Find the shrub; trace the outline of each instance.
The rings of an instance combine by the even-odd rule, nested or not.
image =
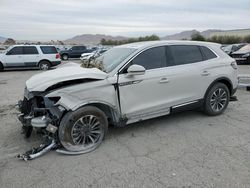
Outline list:
[[[206,41],[205,37],[198,32],[191,35],[191,40],[196,41]]]

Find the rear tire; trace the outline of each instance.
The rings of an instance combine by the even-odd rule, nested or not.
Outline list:
[[[225,84],[221,83],[216,83],[210,88],[206,95],[204,99],[204,111],[207,115],[212,116],[214,116],[222,114],[224,112],[228,105],[230,97],[230,93],[228,88]]]
[[[60,124],[58,133],[59,139],[63,147],[67,150],[76,154],[81,154],[93,151],[101,144],[107,132],[108,128],[108,121],[106,116],[103,111],[95,107],[91,106],[87,106],[72,112],[68,112],[63,118]]]
[[[49,70],[51,66],[51,64],[47,61],[41,61],[39,64],[39,69],[41,70],[45,70],[43,71],[48,70]]]

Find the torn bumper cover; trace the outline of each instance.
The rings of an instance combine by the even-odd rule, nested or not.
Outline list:
[[[22,124],[22,129],[23,129],[22,133],[24,134],[26,138],[30,137],[32,132],[34,129],[42,133],[45,137],[44,143],[38,147],[30,150],[23,154],[18,155],[17,157],[26,161],[36,158],[44,154],[54,148],[60,147],[60,143],[58,139],[58,129],[61,117],[63,116],[65,109],[61,107],[56,106],[55,104],[60,98],[47,98],[42,95],[34,95],[31,93],[25,92],[25,96],[23,100],[21,100],[16,104],[16,109],[21,112],[18,114],[18,118]]]
[[[57,144],[55,140],[53,139],[52,139],[47,142],[49,143],[44,143],[39,146],[40,147],[34,148],[28,151],[23,154],[16,155],[18,156],[16,157],[25,161],[31,160],[41,156],[46,153],[55,148],[57,148],[58,145]]]

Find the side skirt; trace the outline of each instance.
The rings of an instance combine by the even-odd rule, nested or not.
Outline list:
[[[133,123],[138,122],[145,120],[154,118],[167,115],[174,113],[176,113],[184,111],[188,111],[201,108],[203,105],[203,99],[201,99],[199,100],[191,101],[189,102],[174,106],[173,106],[169,108],[162,108],[156,111],[150,112],[146,112],[142,114],[136,114],[132,116],[127,120],[126,125]]]

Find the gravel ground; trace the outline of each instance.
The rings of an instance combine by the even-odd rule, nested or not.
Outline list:
[[[10,71],[0,73],[0,187],[6,188],[15,187],[21,188],[25,187],[57,187],[64,188],[85,187],[156,187],[186,188],[197,187],[224,187],[241,188],[250,187],[250,93],[244,90],[238,90],[237,95],[239,101],[230,103],[228,108],[223,115],[215,117],[209,117],[200,112],[185,112],[137,123],[123,128],[117,128],[111,127],[103,144],[95,151],[84,155],[68,156],[51,152],[40,158],[29,162],[20,161],[14,157],[18,154],[23,152],[40,143],[40,136],[35,134],[26,141],[20,133],[21,125],[16,116],[17,113],[14,106],[18,99],[22,98],[25,81],[31,76],[39,72],[34,70],[25,70],[23,71]],[[240,73],[250,73],[250,66],[240,66]]]

